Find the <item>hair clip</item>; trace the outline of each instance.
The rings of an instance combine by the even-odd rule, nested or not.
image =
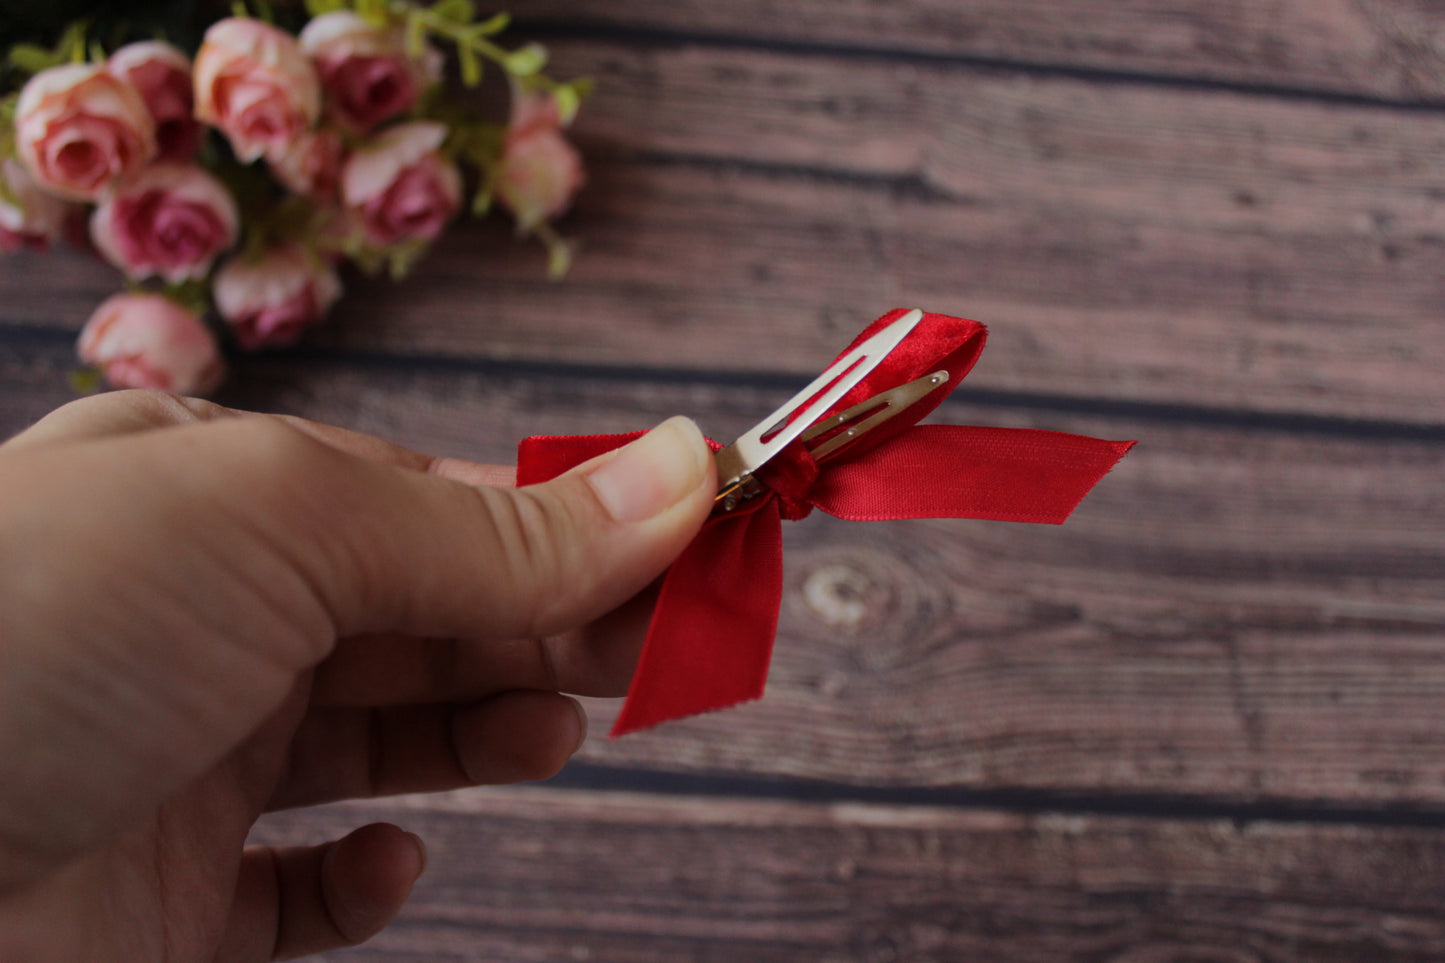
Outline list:
[[[977,321],[901,309],[878,318],[816,380],[715,456],[720,480],[711,516],[662,578],[644,647],[626,701],[613,726],[613,735],[758,698],[763,692],[784,593],[782,521],[799,519],[816,509],[845,520],[866,521],[935,518],[971,518],[1059,524],[1134,443],[1032,429],[917,423],[968,375],[984,346],[985,330]],[[518,454],[518,484],[543,482],[636,438],[637,434],[531,438],[523,441]]]
[[[753,474],[794,440],[803,440],[813,458],[821,462],[926,396],[950,378],[944,369],[871,397],[823,421],[825,413],[878,366],[908,336],[923,318],[923,311],[914,308],[847,353],[784,404],[715,455],[719,485],[714,513],[728,513],[744,501],[765,491]]]

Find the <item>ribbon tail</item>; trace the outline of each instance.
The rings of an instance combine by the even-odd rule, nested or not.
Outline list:
[[[1133,447],[1134,441],[1111,441],[1053,431],[943,425],[916,426],[856,458],[826,467],[808,496],[809,503],[839,518],[861,521],[933,517],[957,517],[1062,524],[1098,481]]]
[[[612,738],[673,719],[719,709],[762,697],[772,650],[782,593],[782,555],[781,518],[771,500],[756,511],[711,520],[666,573],[641,656],[625,702],[611,732]]]

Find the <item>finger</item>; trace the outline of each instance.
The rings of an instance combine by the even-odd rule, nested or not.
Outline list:
[[[626,693],[644,641],[660,588],[660,580],[608,613],[575,630],[550,637],[487,642],[442,638],[416,638],[392,633],[344,639],[316,671],[311,697],[315,704],[346,706],[374,706],[473,701],[508,689],[542,689],[587,696],[616,697]]]
[[[234,417],[240,413],[208,401],[151,390],[135,389],[105,393],[77,399],[49,413],[29,428],[7,441],[2,449],[12,452],[58,443],[129,434],[166,427]]]
[[[302,722],[292,742],[290,761],[267,808],[278,809],[353,798],[364,798],[547,779],[556,774],[581,745],[587,733],[585,716],[577,702],[555,693],[514,690],[474,704],[462,706],[408,706],[383,709],[313,708]]]
[[[12,452],[50,444],[116,436],[228,418],[267,418],[280,421],[329,446],[367,460],[451,478],[468,484],[511,485],[515,483],[515,469],[430,456],[364,433],[286,415],[268,415],[235,410],[205,400],[145,389],[130,389],[86,397],[62,406],[4,444],[5,450]]]
[[[419,838],[392,825],[379,823],[365,826],[340,839],[315,847],[248,847],[243,856],[232,909],[216,960],[220,963],[244,963],[285,959],[357,945],[384,929],[401,909],[425,866],[425,850]]]

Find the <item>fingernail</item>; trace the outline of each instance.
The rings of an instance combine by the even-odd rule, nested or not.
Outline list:
[[[598,498],[615,521],[623,523],[640,522],[661,513],[695,490],[706,472],[708,449],[699,429],[690,419],[677,415],[628,445],[588,474],[587,478]]]
[[[573,754],[580,750],[586,741],[589,727],[589,721],[584,708],[580,703],[574,700],[573,705],[577,715],[578,723],[578,736],[573,750]]]

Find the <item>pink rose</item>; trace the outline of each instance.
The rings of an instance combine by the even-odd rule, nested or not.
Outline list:
[[[337,10],[311,19],[298,37],[302,48],[316,64],[326,96],[326,111],[339,125],[360,134],[413,108],[422,92],[441,80],[442,54],[428,45],[418,59],[409,58],[402,27],[377,25],[350,10]]]
[[[36,73],[22,90],[16,108],[15,131],[19,156],[39,184],[47,190],[75,200],[94,200],[112,182],[142,167],[154,157],[156,150],[154,123],[141,96],[133,87],[92,64],[66,64]]]
[[[238,207],[226,188],[212,175],[198,166],[166,162],[157,163],[119,184],[91,216],[91,238],[104,257],[134,279],[158,275],[169,283],[204,277],[216,257],[235,243],[238,235]]]
[[[106,71],[132,86],[140,93],[155,124],[159,158],[184,161],[193,157],[199,145],[202,128],[193,115],[193,86],[190,60],[181,50],[167,43],[156,41],[131,43],[119,49],[107,60]]]
[[[574,146],[562,135],[560,118],[554,98],[544,93],[522,95],[517,101],[506,133],[495,189],[500,201],[513,212],[521,229],[530,230],[542,222],[558,216],[566,210],[585,179],[581,156]]]
[[[194,66],[194,86],[197,118],[219,128],[226,135],[238,157],[245,163],[264,155],[279,156],[316,123],[321,107],[321,90],[316,71],[294,37],[280,29],[251,18],[227,18],[212,25],[206,33]]]
[[[389,128],[351,155],[342,172],[342,199],[355,214],[369,243],[385,246],[408,240],[430,240],[436,238],[460,207],[462,182],[457,166],[438,151],[447,135],[447,127],[435,122],[411,122]]]
[[[225,370],[214,339],[197,314],[163,295],[152,293],[120,293],[101,303],[87,322],[79,338],[78,351],[82,361],[100,367],[107,381],[115,387],[150,388],[184,394],[204,394],[218,385]]]
[[[24,247],[45,248],[52,241],[64,234],[73,205],[42,190],[25,167],[13,158],[6,158],[0,168],[12,200],[0,197],[0,250],[11,251]]]
[[[230,258],[217,272],[213,286],[214,302],[219,313],[231,325],[238,343],[247,350],[293,344],[306,327],[322,319],[341,292],[341,284],[334,270],[317,255],[294,243],[286,243],[270,249],[253,261],[241,256]]]
[[[335,198],[339,186],[340,174],[345,155],[345,147],[341,137],[334,129],[321,128],[301,135],[283,154],[268,159],[268,165],[275,179],[291,192],[325,201]]]

